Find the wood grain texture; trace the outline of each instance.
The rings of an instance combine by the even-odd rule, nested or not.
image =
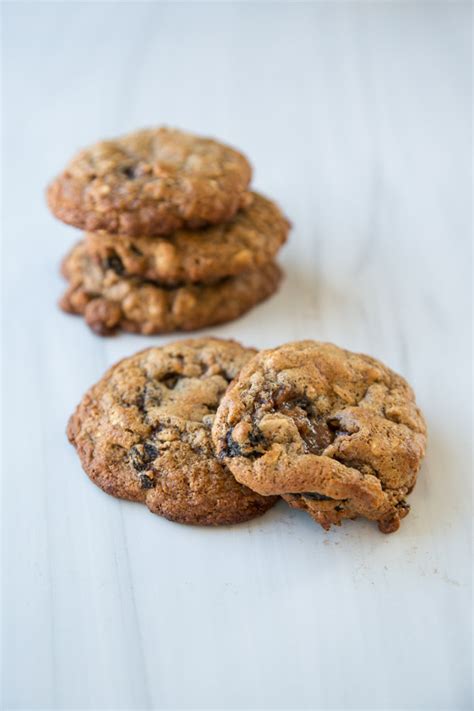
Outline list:
[[[3,203],[4,332],[3,635],[3,706],[11,709],[468,709],[472,701],[470,682],[470,333],[470,5],[459,3],[39,3],[4,3]],[[174,339],[125,336],[101,341],[79,319],[62,314],[54,305],[64,286],[56,270],[60,259],[77,237],[76,231],[52,219],[45,206],[43,188],[77,148],[100,139],[161,122],[221,138],[248,153],[255,167],[255,187],[278,201],[295,225],[281,259],[288,275],[278,295],[238,321],[211,331],[261,348],[309,336],[375,355],[410,380],[428,420],[429,452],[412,499],[412,512],[396,535],[384,537],[368,522],[354,522],[325,534],[308,517],[281,504],[262,519],[220,531],[183,527],[152,516],[141,506],[113,500],[90,484],[64,434],[66,420],[85,390],[115,361],[151,344]]]

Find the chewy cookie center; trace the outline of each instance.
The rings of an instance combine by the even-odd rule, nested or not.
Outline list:
[[[304,394],[286,386],[280,386],[275,390],[261,394],[256,402],[256,406],[250,416],[227,430],[222,445],[221,456],[233,458],[243,456],[249,459],[255,459],[264,455],[275,442],[287,447],[297,446],[305,454],[321,455],[339,434],[337,422],[330,415],[318,411],[317,405]]]
[[[313,415],[306,401],[297,400],[293,402],[287,402],[280,408],[280,412],[290,418],[295,424],[299,434],[304,443],[305,450],[309,453],[320,455],[331,444],[334,439],[335,434],[324,418]]]
[[[306,453],[320,455],[335,439],[336,431],[330,420],[318,411],[316,404],[304,394],[300,393],[289,387],[282,385],[272,394],[272,411],[289,419],[294,424],[301,439]]]

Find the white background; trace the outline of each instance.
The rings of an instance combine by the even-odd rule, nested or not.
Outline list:
[[[471,703],[470,552],[470,161],[470,6],[462,3],[366,3],[124,4],[98,3],[4,3],[4,367],[5,379],[3,615],[3,707],[19,709],[468,709]],[[54,220],[45,207],[43,189],[77,148],[102,138],[160,122],[219,137],[245,150],[255,166],[255,185],[280,203],[295,225],[281,259],[287,277],[278,295],[242,319],[211,331],[261,347],[310,336],[375,355],[410,379],[429,423],[429,448],[412,501],[412,512],[396,535],[384,536],[370,522],[351,522],[326,534],[301,512],[291,511],[283,504],[251,524],[213,530],[183,527],[151,515],[144,507],[111,499],[89,482],[64,434],[66,420],[84,392],[114,361],[148,345],[169,342],[173,337],[100,339],[81,320],[61,313],[55,304],[64,286],[57,270],[59,260],[80,233]]]

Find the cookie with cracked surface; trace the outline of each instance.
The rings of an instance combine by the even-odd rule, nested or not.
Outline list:
[[[195,228],[228,220],[250,200],[247,190],[251,177],[251,165],[241,153],[219,142],[166,127],[141,130],[113,140],[102,141],[79,152],[49,187],[47,193],[48,204],[55,216],[67,223],[89,231],[104,230],[108,232],[135,235],[167,234],[184,226]]]
[[[83,314],[91,329],[101,335],[110,335],[119,329],[147,335],[177,331],[190,331],[233,320],[239,317],[275,292],[281,277],[281,271],[274,262],[269,262],[260,269],[245,272],[234,277],[229,277],[213,284],[191,284],[174,287],[119,274],[113,269],[104,269],[89,256],[84,243],[80,241],[62,263],[62,272],[69,282],[69,288],[60,301],[60,308],[70,313]]]
[[[234,524],[251,519],[265,512],[276,502],[277,497],[259,495],[237,482],[227,467],[216,459],[212,447],[211,426],[218,404],[229,383],[255,352],[233,341],[205,338],[183,341],[145,350],[114,365],[85,395],[69,422],[66,433],[77,451],[84,469],[93,482],[108,493],[119,498],[145,503],[152,512],[181,523],[208,525]]]
[[[400,521],[410,510],[404,498],[413,490],[426,443],[426,427],[412,390],[406,381],[374,358],[350,352],[328,343],[303,341],[260,352],[243,369],[222,400],[214,422],[213,437],[217,454],[230,468],[238,480],[261,494],[281,494],[291,506],[305,509],[326,529],[346,518],[361,516],[377,521],[381,531],[389,533],[398,529]]]
[[[87,251],[106,268],[111,268],[120,273],[134,275],[168,284],[174,284],[194,282],[209,283],[230,276],[261,267],[273,259],[286,240],[290,226],[288,221],[274,203],[255,192],[250,206],[239,211],[231,221],[199,230],[181,229],[168,236],[161,237],[114,235],[103,232],[90,232],[85,235]]]

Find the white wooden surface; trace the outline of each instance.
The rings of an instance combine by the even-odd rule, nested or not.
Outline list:
[[[363,3],[123,4],[118,3],[4,3],[4,332],[5,461],[3,491],[3,702],[6,709],[464,709],[471,705],[469,340],[470,222],[470,6],[462,3]],[[92,334],[81,320],[61,314],[55,303],[63,287],[56,266],[79,233],[51,218],[44,204],[43,187],[78,147],[134,128],[165,123],[220,137],[244,149],[255,164],[255,186],[278,200],[294,223],[291,241],[281,257],[288,276],[278,296],[240,320],[211,331],[262,347],[305,337],[324,339],[378,356],[410,379],[426,414],[430,433],[429,452],[412,499],[412,512],[396,535],[383,536],[370,523],[354,522],[326,534],[305,516],[281,505],[252,524],[217,530],[183,527],[151,515],[142,506],[115,501],[90,484],[64,434],[66,419],[87,387],[114,361],[143,347],[172,339],[122,336],[104,341]]]

